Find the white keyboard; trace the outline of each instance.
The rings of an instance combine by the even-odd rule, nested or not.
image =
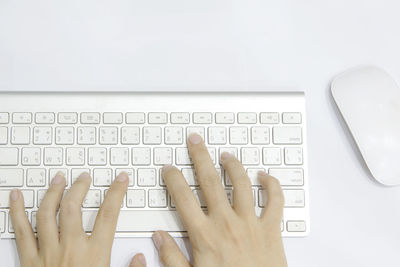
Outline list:
[[[285,209],[281,227],[283,236],[306,236],[310,231],[309,212],[305,102],[303,93],[265,93],[261,92],[231,93],[149,93],[0,93],[0,238],[14,238],[13,229],[9,214],[9,192],[14,188],[19,188],[24,196],[27,215],[36,231],[36,213],[50,181],[58,171],[62,171],[67,179],[67,189],[84,170],[92,175],[92,184],[82,207],[84,229],[90,233],[98,209],[111,182],[121,171],[126,171],[130,178],[129,187],[120,214],[116,236],[150,236],[152,231],[160,229],[168,231],[175,236],[185,236],[185,231],[160,175],[163,164],[172,164],[180,168],[202,207],[206,208],[186,147],[186,138],[193,131],[203,136],[230,201],[233,197],[232,186],[219,163],[219,155],[225,151],[233,153],[241,160],[253,184],[254,204],[257,214],[261,213],[265,198],[257,178],[258,170],[265,170],[280,180],[285,197]]]

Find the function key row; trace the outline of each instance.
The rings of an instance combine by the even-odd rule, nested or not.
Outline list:
[[[214,122],[217,124],[232,124],[236,121],[240,124],[256,124],[258,120],[262,124],[277,124],[281,121],[285,124],[300,124],[303,120],[300,112],[285,112],[281,114],[277,112],[263,112],[259,114],[254,112],[240,112],[236,114],[232,112],[217,112],[214,114],[210,112],[173,112],[169,114],[164,112],[151,112],[147,113],[139,112],[129,112],[125,114],[118,112],[108,112],[104,113],[92,112],[84,112],[80,113],[72,112],[61,112],[57,114],[49,112],[39,112],[34,114],[29,112],[16,112],[11,115],[12,124],[30,124],[34,122],[37,124],[54,124],[56,121],[60,124],[77,124],[79,120],[81,124],[100,124],[101,120],[105,124],[120,124],[124,123],[124,115],[126,124],[168,124],[168,117],[171,124],[189,124],[192,117],[192,123],[197,124],[210,124]],[[0,112],[0,124],[7,124],[10,122],[9,113],[4,112]]]

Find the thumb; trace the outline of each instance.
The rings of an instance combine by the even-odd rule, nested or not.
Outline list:
[[[152,238],[155,245],[158,251],[160,259],[162,263],[165,267],[189,267],[191,266],[189,262],[183,254],[172,237],[167,233],[163,231],[158,231],[153,234]]]
[[[146,267],[146,261],[144,255],[141,253],[137,254],[133,257],[133,258],[129,266],[130,267]]]

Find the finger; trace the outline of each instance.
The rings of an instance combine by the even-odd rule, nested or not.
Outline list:
[[[250,180],[245,170],[240,162],[235,158],[233,154],[227,152],[223,152],[221,156],[221,162],[224,169],[228,172],[229,178],[231,180],[234,190],[233,189],[234,195],[234,210],[240,215],[244,215],[248,216],[251,215],[255,216],[253,193]]]
[[[124,197],[129,183],[129,178],[127,173],[123,172],[117,176],[107,192],[107,193],[98,213],[92,233],[90,238],[95,241],[101,243],[103,247],[106,243],[111,248],[113,241],[116,227],[121,206]]]
[[[162,174],[164,181],[173,200],[177,210],[182,219],[183,223],[188,231],[190,231],[195,228],[200,224],[206,219],[205,215],[201,209],[199,204],[187,183],[187,182],[182,173],[176,168],[167,164],[162,170]]]
[[[284,197],[283,192],[280,185],[279,180],[271,176],[264,172],[259,172],[259,179],[262,186],[266,189],[267,199],[266,203],[261,219],[264,221],[269,221],[272,223],[280,226],[283,214],[284,202]]]
[[[197,134],[191,134],[188,139],[188,147],[190,156],[194,164],[195,169],[197,177],[208,207],[209,213],[211,213],[216,210],[230,210],[231,208],[220,180],[219,176],[211,159],[208,151],[201,137]]]
[[[146,265],[146,261],[144,255],[141,253],[137,254],[133,257],[133,258],[129,266],[130,267],[145,267]]]
[[[36,218],[39,243],[42,249],[53,249],[59,240],[59,234],[57,222],[56,217],[58,208],[64,192],[66,182],[63,175],[60,171],[52,180],[50,185],[40,205]]]
[[[160,259],[162,263],[165,267],[189,267],[191,266],[189,262],[183,254],[172,237],[167,233],[163,231],[158,231],[153,234],[152,238],[155,245],[158,251]]]
[[[67,192],[61,202],[60,209],[60,235],[61,239],[75,238],[78,234],[79,235],[85,234],[82,226],[82,216],[81,209],[82,203],[86,195],[91,183],[91,179],[88,173],[82,173]]]
[[[20,260],[22,266],[27,266],[31,264],[38,255],[38,250],[35,237],[30,224],[26,215],[24,207],[24,201],[22,193],[19,190],[15,189],[11,191],[10,198],[10,214],[15,234],[16,241]]]

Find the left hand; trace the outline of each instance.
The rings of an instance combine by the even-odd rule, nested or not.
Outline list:
[[[98,213],[92,234],[90,236],[85,233],[82,226],[82,219],[81,206],[91,183],[90,175],[83,172],[63,197],[66,183],[64,176],[59,172],[51,183],[41,203],[36,218],[38,243],[25,213],[23,195],[19,190],[12,190],[10,198],[10,213],[14,229],[21,267],[57,267],[61,266],[86,267],[90,266],[103,267],[109,267],[112,246],[120,207],[128,186],[128,177],[126,173],[122,173],[114,180],[107,193]],[[56,216],[59,206],[60,208],[59,229],[56,220]]]

